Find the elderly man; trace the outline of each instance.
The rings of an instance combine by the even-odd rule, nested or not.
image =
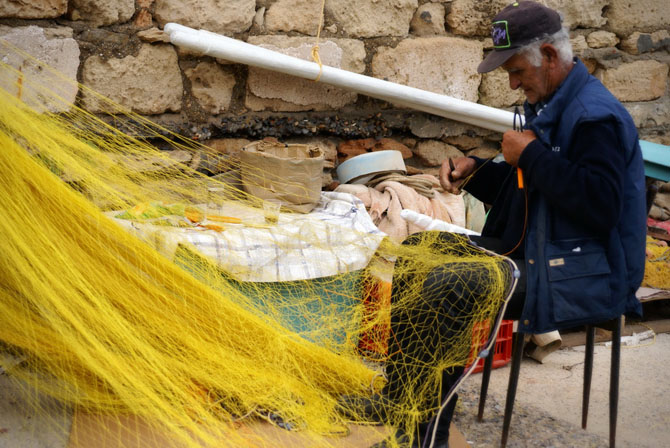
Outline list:
[[[494,49],[479,66],[478,71],[484,73],[500,67],[507,71],[511,88],[525,91],[525,130],[510,130],[503,135],[502,146],[503,161],[464,157],[443,162],[439,180],[446,190],[457,193],[463,188],[491,207],[478,245],[515,259],[521,271],[521,279],[509,306],[507,317],[520,320],[519,330],[529,333],[542,333],[557,329],[609,320],[625,313],[641,313],[641,307],[634,294],[643,278],[646,226],[644,169],[636,130],[631,118],[624,108],[572,53],[568,35],[557,12],[535,2],[528,1],[511,4],[493,18],[492,31]],[[406,366],[429,358],[426,351],[447,345],[457,328],[449,323],[456,303],[466,306],[450,279],[451,267],[445,266],[442,272],[436,272],[422,297],[426,310],[392,311],[390,353],[387,368],[388,381],[384,396],[366,402],[366,410],[383,416],[384,410],[393,407],[409,386],[405,378],[413,373]],[[424,445],[431,424],[417,421],[416,429],[401,428],[378,447]],[[448,447],[448,431],[455,400],[450,401],[437,424],[436,446]],[[442,398],[458,378],[463,368],[443,372],[441,383]],[[427,319],[428,308],[444,320],[418,334],[411,330]],[[402,288],[403,279],[394,278],[393,289]]]
[[[503,136],[502,151],[505,162],[497,163],[472,157],[455,159],[453,171],[448,162],[441,166],[440,181],[445,189],[455,192],[463,188],[485,203],[492,205],[482,235],[497,238],[499,250],[525,262],[525,303],[516,305],[521,315],[519,331],[536,333],[612,319],[624,313],[642,313],[635,293],[643,278],[646,228],[645,185],[643,162],[636,129],[630,116],[617,99],[572,56],[568,33],[562,28],[559,13],[536,3],[528,1],[511,4],[493,19],[494,49],[480,65],[478,72],[488,72],[500,66],[507,71],[511,88],[524,90],[525,131],[507,131]]]

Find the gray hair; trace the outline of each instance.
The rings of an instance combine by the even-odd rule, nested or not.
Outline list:
[[[540,66],[542,62],[542,56],[540,48],[545,42],[553,45],[557,49],[559,58],[564,63],[571,63],[573,58],[573,53],[568,30],[563,28],[555,33],[544,37],[532,42],[521,48],[521,50],[517,53],[525,56],[530,64],[536,67]]]

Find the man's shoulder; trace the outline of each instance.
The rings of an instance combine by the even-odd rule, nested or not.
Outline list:
[[[588,79],[575,97],[572,103],[570,113],[573,114],[578,113],[583,120],[603,120],[630,121],[632,124],[632,119],[623,105],[598,79],[591,75],[589,75]]]
[[[609,91],[599,79],[592,75],[589,75],[579,96],[588,98],[591,101],[596,101],[597,103],[613,103],[621,105],[620,101]]]

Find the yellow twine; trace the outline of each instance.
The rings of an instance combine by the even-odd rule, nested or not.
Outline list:
[[[647,257],[645,261],[645,271],[642,285],[654,288],[663,289],[670,289],[670,258],[668,257],[670,249],[666,246],[659,245],[659,241],[653,238],[648,236],[646,244]]]
[[[318,76],[314,79],[314,83],[319,81],[323,71],[323,66],[320,58],[319,51],[319,45],[320,33],[323,25],[324,19],[325,4],[325,0],[322,0],[321,10],[317,32],[316,41],[315,45],[312,47],[311,54],[312,58],[319,66],[319,72]]]
[[[474,327],[478,322],[490,322],[501,305],[510,278],[502,259],[474,252],[464,239],[444,241],[437,232],[425,232],[413,247],[386,240],[378,247],[379,270],[350,271],[344,258],[342,274],[319,279],[268,283],[236,280],[258,269],[242,262],[234,275],[219,264],[233,257],[233,247],[243,242],[225,237],[244,225],[246,214],[259,213],[262,200],[231,184],[224,184],[173,160],[156,146],[215,158],[215,150],[180,136],[118,106],[82,85],[73,84],[83,94],[93,96],[107,115],[95,116],[63,100],[49,88],[73,82],[63,75],[46,87],[26,73],[20,101],[15,90],[18,71],[0,61],[0,262],[0,365],[14,382],[80,410],[109,416],[122,427],[121,416],[136,415],[184,446],[277,446],[272,434],[258,434],[252,442],[234,425],[262,418],[279,419],[301,430],[299,445],[326,447],[338,444],[327,436],[347,434],[336,403],[341,394],[367,395],[378,374],[363,363],[367,351],[379,363],[386,361],[391,313],[405,314],[422,305],[424,280],[437,266],[451,266],[460,288],[472,304],[453,311],[464,316],[462,329],[447,345],[425,346],[429,359],[408,360],[403,401],[385,423],[410,429],[431,412],[430,401],[440,387],[441,371],[468,362]],[[333,239],[347,238],[356,250],[370,235],[338,227],[326,227],[328,237],[322,237],[325,223],[305,221],[297,233],[290,233],[290,214],[273,227],[274,252],[280,261],[297,246],[329,249]],[[220,233],[198,227],[198,218],[212,201],[235,212],[225,215],[242,220],[221,223]],[[246,181],[261,185],[267,174],[236,159],[226,159],[222,171],[247,173]],[[218,240],[219,259],[201,254],[182,234]],[[446,310],[435,310],[414,325],[417,335],[438,326]],[[399,275],[407,279],[391,304],[389,281]],[[26,404],[35,414],[50,416],[38,398]],[[41,113],[43,102],[67,106],[62,113]],[[298,199],[305,188],[300,182],[286,183]],[[6,353],[25,361],[17,365],[4,362]],[[428,378],[411,372],[418,369],[431,369]],[[472,277],[471,267],[477,265],[484,274]],[[125,132],[107,124],[111,116]],[[314,268],[324,265],[323,260],[308,260]],[[363,417],[354,415],[353,422],[364,423]]]

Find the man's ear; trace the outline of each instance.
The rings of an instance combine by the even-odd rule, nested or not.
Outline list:
[[[540,51],[542,55],[543,59],[546,59],[548,63],[556,63],[558,60],[558,52],[556,48],[552,45],[548,43],[545,43],[540,46]]]

